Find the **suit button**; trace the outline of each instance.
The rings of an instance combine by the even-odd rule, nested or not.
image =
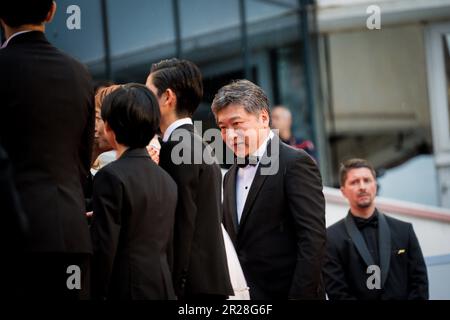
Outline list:
[[[186,278],[182,278],[180,281],[180,285],[181,289],[184,289],[186,285]]]

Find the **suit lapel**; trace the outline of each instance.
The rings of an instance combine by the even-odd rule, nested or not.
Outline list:
[[[381,275],[382,287],[384,286],[389,270],[390,266],[391,248],[391,235],[389,226],[384,215],[378,212],[378,229],[379,249],[380,263]]]
[[[345,219],[345,225],[347,232],[350,236],[358,252],[363,259],[367,266],[373,265],[375,264],[373,258],[370,253],[368,249],[364,239],[361,233],[358,229],[354,221],[350,212],[349,212]]]
[[[236,182],[237,166],[233,165],[230,169],[228,174],[229,178],[228,182],[226,186],[226,197],[225,201],[227,201],[227,206],[229,209],[229,214],[228,218],[230,218],[232,222],[234,232],[237,236],[238,230],[237,216],[236,197]]]

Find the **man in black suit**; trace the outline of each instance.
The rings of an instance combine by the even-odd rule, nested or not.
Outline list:
[[[411,224],[387,216],[377,210],[374,201],[377,192],[376,177],[374,169],[368,161],[361,159],[350,159],[342,164],[340,170],[341,193],[346,197],[350,205],[350,211],[346,217],[328,228],[327,233],[328,237],[326,262],[323,270],[327,294],[330,300],[358,299],[365,300],[391,300],[428,299],[428,285],[426,265],[417,239]]]
[[[215,96],[212,106],[223,139],[236,155],[236,162],[228,171],[224,180],[224,225],[234,244],[247,281],[250,288],[251,299],[321,299],[325,298],[321,275],[322,261],[325,250],[325,206],[320,173],[315,163],[304,151],[295,149],[284,144],[270,129],[270,111],[267,97],[261,88],[246,80],[239,80],[221,88]]]
[[[146,147],[159,128],[160,113],[157,98],[142,84],[129,84],[120,87],[106,97],[102,106],[102,118],[105,123],[105,136],[111,146],[116,150],[118,159],[104,167],[95,175],[93,193],[93,217],[91,230],[94,247],[93,274],[93,296],[97,298],[120,299],[171,299],[175,298],[167,255],[169,242],[173,229],[177,195],[176,185],[172,178],[151,159],[147,151]]]
[[[0,5],[0,22],[4,29],[7,40],[0,51],[0,141],[11,159],[13,167],[13,178],[25,212],[29,221],[30,231],[27,262],[28,270],[23,276],[23,285],[28,296],[44,299],[51,298],[88,298],[88,266],[92,247],[85,212],[83,188],[89,170],[94,127],[94,99],[90,76],[81,64],[58,50],[47,41],[44,34],[45,23],[51,21],[56,9],[56,3],[48,0],[21,0],[17,1],[2,1]],[[71,273],[73,265],[79,266],[81,272]],[[67,286],[73,274],[75,286]]]
[[[160,166],[170,174],[178,185],[178,200],[176,213],[173,246],[173,276],[176,295],[181,299],[223,299],[233,294],[228,271],[226,255],[221,227],[221,171],[214,159],[203,157],[206,146],[195,132],[191,117],[198,106],[203,94],[202,76],[197,66],[190,61],[173,59],[162,61],[153,65],[146,84],[158,98],[162,117],[160,128],[163,135],[160,157]]]

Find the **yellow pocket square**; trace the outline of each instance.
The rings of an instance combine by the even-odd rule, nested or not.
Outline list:
[[[398,255],[403,254],[407,251],[404,249],[399,249],[397,253]]]

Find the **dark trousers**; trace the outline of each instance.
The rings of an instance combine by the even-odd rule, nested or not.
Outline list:
[[[45,300],[86,300],[90,298],[90,270],[91,254],[59,253],[34,253],[23,256],[18,272],[16,272],[17,284],[15,290],[15,295],[22,299]]]

